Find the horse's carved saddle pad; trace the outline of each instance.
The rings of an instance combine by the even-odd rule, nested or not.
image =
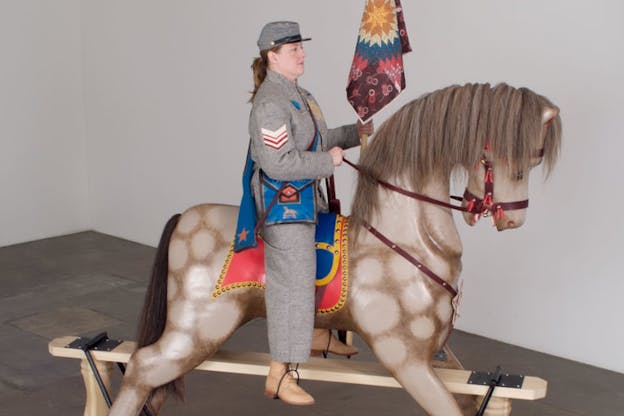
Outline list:
[[[342,308],[346,300],[348,288],[348,218],[336,214],[319,213],[315,239],[316,243],[317,268],[316,275],[316,307],[319,314],[336,312]],[[259,238],[257,247],[248,249],[235,253],[231,244],[212,296],[215,298],[236,289],[251,288],[258,288],[263,289],[265,285],[264,248],[263,240]]]

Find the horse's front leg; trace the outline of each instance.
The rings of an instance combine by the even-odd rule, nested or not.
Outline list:
[[[429,415],[438,416],[463,416],[462,412],[453,397],[434,371],[431,365],[432,354],[442,345],[441,337],[448,327],[450,305],[442,301],[437,308],[420,308],[414,313],[416,307],[413,303],[410,309],[404,307],[407,303],[400,304],[391,296],[379,292],[363,291],[354,300],[353,314],[355,323],[359,326],[358,333],[371,348],[379,360]],[[411,300],[409,296],[403,296],[403,300]]]
[[[414,359],[410,361],[393,375],[403,386],[406,390],[421,406],[429,415],[436,416],[462,416],[463,414],[452,395],[449,392],[433,370],[430,363]]]
[[[434,371],[430,363],[425,356],[417,351],[407,352],[411,349],[401,347],[413,344],[413,340],[404,340],[387,338],[373,341],[371,345],[381,364],[385,366],[405,389],[430,416],[462,416],[463,414],[454,398]]]

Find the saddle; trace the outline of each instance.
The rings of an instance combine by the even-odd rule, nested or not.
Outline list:
[[[346,300],[348,284],[348,217],[329,213],[319,213],[316,228],[315,239],[317,263],[316,280],[316,308],[318,314],[332,313],[339,310],[343,307]],[[264,263],[264,243],[259,237],[257,246],[240,252],[234,252],[234,240],[230,246],[212,295],[215,298],[234,290],[255,288],[264,289],[266,277]]]

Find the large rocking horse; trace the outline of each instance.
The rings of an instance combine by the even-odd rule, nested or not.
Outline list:
[[[499,231],[523,225],[528,204],[528,173],[543,161],[548,172],[556,160],[560,148],[561,123],[557,107],[546,98],[525,88],[517,89],[507,85],[468,84],[463,86],[451,86],[425,95],[405,105],[379,128],[374,141],[365,151],[357,167],[360,172],[351,217],[340,219],[348,224],[348,259],[348,288],[339,307],[317,314],[316,328],[338,328],[356,332],[371,348],[379,360],[428,414],[446,416],[462,415],[454,399],[431,368],[433,354],[443,346],[452,328],[458,279],[461,269],[462,246],[452,215],[452,208],[460,209],[467,224],[472,225],[481,217],[489,216]],[[176,390],[180,378],[214,353],[240,326],[253,319],[265,316],[264,291],[261,284],[242,284],[228,290],[218,290],[225,262],[231,259],[238,207],[204,203],[171,218],[163,232],[143,312],[137,350],[130,359],[120,392],[109,414],[115,416],[136,415],[148,399],[152,410],[158,411],[167,393]],[[463,168],[468,184],[461,205],[456,206],[449,200],[450,182],[456,168]]]

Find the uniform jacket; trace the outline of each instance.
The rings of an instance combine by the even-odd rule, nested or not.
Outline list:
[[[356,124],[346,125],[338,128],[328,129],[320,108],[312,95],[307,91],[278,73],[268,70],[266,77],[256,93],[249,120],[250,149],[243,179],[244,196],[241,203],[234,251],[256,246],[253,231],[257,216],[262,216],[264,208],[261,199],[262,186],[259,170],[271,178],[282,181],[290,181],[306,179],[320,180],[331,176],[334,171],[333,160],[327,151],[336,145],[344,149],[360,145]],[[318,210],[326,210],[327,205],[323,196],[319,192],[316,196]],[[320,142],[317,146],[317,151],[309,151],[318,128]],[[256,212],[250,199],[249,192],[254,197]]]
[[[279,180],[320,179],[331,176],[334,171],[332,159],[327,150],[335,146],[350,148],[360,144],[356,126],[352,124],[333,129],[328,129],[319,106],[313,96],[306,90],[276,72],[268,70],[266,78],[259,88],[255,97],[249,120],[249,132],[251,140],[251,156],[256,165],[251,185],[255,196],[259,195],[260,181],[257,169],[262,169],[269,177]],[[320,141],[317,152],[307,150],[314,139],[315,127],[310,111],[311,111],[319,131]]]

